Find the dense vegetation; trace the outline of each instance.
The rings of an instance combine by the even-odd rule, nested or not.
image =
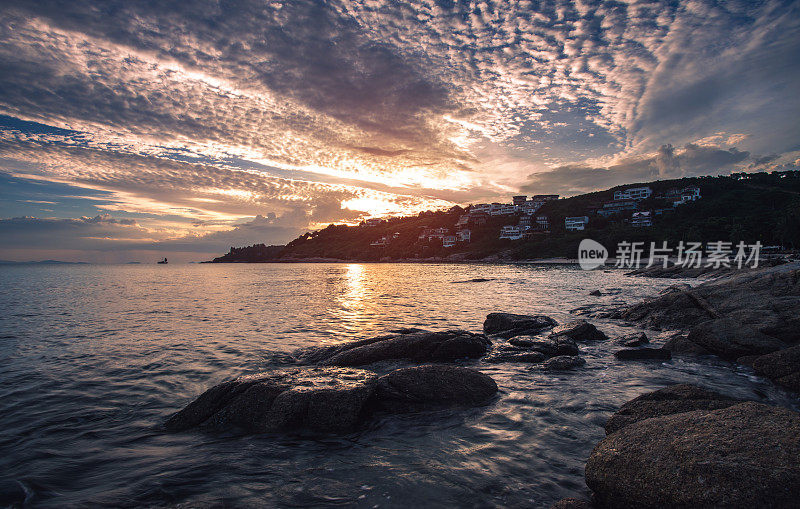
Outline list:
[[[472,242],[444,249],[439,241],[424,242],[417,239],[424,228],[446,227],[453,230],[456,221],[466,210],[458,206],[446,211],[424,212],[412,217],[393,218],[378,226],[331,225],[321,230],[304,234],[283,247],[258,245],[245,248],[232,248],[230,253],[214,261],[260,261],[323,258],[349,260],[383,260],[444,258],[473,260],[494,257],[510,260],[560,256],[575,258],[580,239],[593,238],[613,251],[619,241],[668,242],[671,247],[679,241],[724,241],[753,243],[759,241],[765,246],[777,245],[800,249],[800,171],[742,174],[719,177],[700,177],[632,184],[546,203],[535,215],[548,215],[551,233],[535,235],[530,239],[518,241],[499,240],[501,226],[518,223],[519,216],[491,216],[485,225],[471,226]],[[641,185],[649,185],[656,196],[671,188],[700,186],[702,199],[671,209],[670,203],[653,198],[640,202],[640,210],[670,209],[653,218],[653,227],[635,228],[627,224],[631,211],[607,218],[594,214],[603,202],[613,200],[613,191]],[[590,221],[586,231],[566,232],[564,226],[564,217],[589,215]],[[386,247],[369,245],[382,236],[392,239]]]

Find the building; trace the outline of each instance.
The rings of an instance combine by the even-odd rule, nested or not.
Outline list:
[[[638,227],[652,227],[652,216],[650,211],[634,212],[630,221],[631,226]]]
[[[452,235],[448,235],[443,237],[443,244],[442,244],[444,248],[451,248],[455,246],[457,241],[457,240],[456,236]]]
[[[586,216],[580,216],[576,217],[565,217],[565,228],[569,231],[580,231],[584,230],[590,219]]]
[[[542,216],[537,216],[536,219],[537,228],[541,230],[545,230],[545,231],[549,230],[549,220],[547,216],[541,215]]]
[[[470,216],[466,214],[462,215],[461,215],[455,224],[456,229],[463,227],[465,227],[469,224]]]
[[[520,217],[518,225],[521,227],[531,228],[532,224],[532,216],[526,215],[524,215]]]
[[[469,212],[471,215],[480,213],[489,214],[492,208],[492,204],[485,203],[481,204],[470,205]]]
[[[522,237],[522,232],[520,227],[512,225],[508,225],[502,227],[499,239],[520,240]]]
[[[678,191],[672,199],[673,201],[673,207],[694,201],[701,198],[700,189],[697,187],[691,186]]]
[[[507,204],[493,203],[491,208],[490,215],[494,216],[505,215],[510,215],[514,214],[519,210],[516,206],[511,204]]]
[[[602,207],[596,213],[602,216],[607,217],[612,215],[621,213],[627,210],[638,210],[638,203],[633,200],[627,200],[625,201],[613,201],[604,203]]]
[[[388,245],[388,241],[387,237],[382,237],[379,239],[371,242],[370,246],[380,247],[384,247]]]
[[[535,195],[531,197],[531,201],[535,201],[533,202],[539,201],[544,202],[556,200],[560,197],[556,194],[554,195],[550,194],[552,195]]]
[[[471,231],[468,229],[461,229],[463,230],[459,230],[456,234],[457,240],[460,242],[470,242],[471,238]]]
[[[637,201],[646,199],[650,197],[653,192],[651,188],[647,186],[642,187],[630,188],[623,190],[615,191],[614,196],[614,200],[618,201],[623,200],[632,200]]]
[[[513,196],[512,200],[514,205],[519,206],[521,206],[525,204],[527,200],[527,196],[525,195],[520,195],[516,196]]]

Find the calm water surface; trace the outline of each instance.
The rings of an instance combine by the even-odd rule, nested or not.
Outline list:
[[[159,429],[164,419],[213,384],[232,377],[267,369],[279,354],[303,346],[367,337],[399,326],[480,330],[485,314],[495,311],[549,314],[561,322],[570,319],[570,310],[589,303],[634,302],[675,282],[554,266],[365,264],[260,264],[252,265],[86,266],[1,267],[0,277],[0,491],[26,490],[26,504],[42,507],[126,506],[260,506],[453,507],[545,507],[564,496],[586,496],[582,472],[587,455],[604,434],[602,424],[619,405],[643,392],[678,382],[695,382],[729,394],[791,406],[795,400],[745,369],[715,360],[626,363],[615,361],[613,342],[582,346],[586,367],[555,375],[524,364],[475,365],[498,381],[501,397],[487,408],[386,418],[348,436],[221,435],[197,432],[170,434]],[[610,337],[632,331],[612,322],[594,320]],[[617,295],[587,296],[594,289],[619,289]],[[477,277],[496,279],[481,283],[453,283]]]

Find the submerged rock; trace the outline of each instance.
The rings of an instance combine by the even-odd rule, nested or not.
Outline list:
[[[396,333],[324,347],[315,347],[298,350],[295,355],[299,362],[335,366],[360,366],[386,360],[405,360],[419,363],[430,362],[444,362],[467,358],[479,358],[486,354],[491,342],[486,336],[461,330],[434,332],[414,330],[416,331]]]
[[[614,353],[615,357],[620,360],[667,360],[671,359],[671,352],[662,348],[633,348],[631,349],[626,349],[620,350]]]
[[[577,320],[555,327],[550,335],[551,339],[561,337],[565,337],[577,342],[587,341],[605,340],[609,338],[604,333],[600,331],[592,324],[585,320]]]
[[[586,464],[585,472],[587,485],[594,491],[594,500],[602,507],[629,508],[697,507],[784,508],[797,507],[800,491],[800,414],[784,409],[752,402],[745,402],[715,410],[698,410],[645,419],[628,425],[609,435],[595,447]]]
[[[588,501],[583,499],[571,498],[564,498],[554,503],[549,509],[592,509],[594,506]]]
[[[510,362],[515,362],[538,363],[543,361],[547,357],[542,353],[535,350],[515,347],[511,346],[501,346],[492,351],[491,354],[484,358],[485,362],[493,363]]]
[[[689,384],[679,384],[642,395],[624,404],[605,424],[605,430],[608,435],[630,424],[646,419],[696,410],[713,410],[727,407],[743,401],[733,398]]]
[[[490,313],[486,318],[483,325],[484,333],[508,339],[516,336],[530,334],[536,334],[546,329],[556,326],[557,322],[553,319],[544,315],[525,315],[506,313]]]
[[[643,331],[638,333],[633,333],[624,335],[617,339],[617,343],[627,347],[637,347],[650,342],[647,336]]]
[[[602,294],[603,293],[599,290],[594,290],[589,293],[589,295],[594,296],[601,296]]]
[[[577,344],[571,338],[564,336],[557,336],[544,339],[539,339],[527,337],[518,337],[510,339],[508,343],[516,347],[528,349],[540,352],[546,356],[569,355],[577,355],[579,351]]]
[[[352,431],[377,411],[392,413],[453,407],[485,405],[497,391],[496,383],[488,376],[473,369],[444,365],[427,365],[399,369],[382,376],[366,370],[332,367],[308,367],[286,368],[260,374],[243,377],[214,386],[167,420],[164,426],[171,431],[181,431],[197,427],[214,430],[241,430],[254,433],[307,430],[316,432],[337,433]]]
[[[577,356],[561,355],[559,356],[553,357],[544,362],[542,366],[543,369],[551,371],[566,370],[585,365],[586,361],[582,358]]]

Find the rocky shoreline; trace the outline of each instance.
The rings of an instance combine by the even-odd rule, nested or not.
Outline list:
[[[646,301],[622,308],[587,312],[591,316],[620,320],[648,329],[673,332],[662,348],[652,348],[645,332],[612,338],[583,318],[562,325],[546,315],[488,314],[481,334],[460,330],[432,331],[400,328],[381,336],[295,351],[282,367],[215,385],[165,422],[166,429],[177,432],[196,428],[215,431],[348,433],[358,429],[377,416],[421,411],[477,407],[493,404],[499,388],[493,379],[479,370],[483,363],[523,363],[544,371],[578,370],[587,363],[581,355],[581,344],[612,341],[620,347],[613,354],[620,361],[668,360],[674,355],[713,355],[752,367],[755,372],[794,392],[800,391],[800,265],[790,264],[720,277],[697,286],[677,285]],[[800,415],[790,410],[736,399],[692,385],[677,385],[642,395],[622,406],[605,424],[607,437],[596,446],[586,463],[586,482],[593,494],[592,500],[564,499],[553,507],[793,507],[800,496]]]

